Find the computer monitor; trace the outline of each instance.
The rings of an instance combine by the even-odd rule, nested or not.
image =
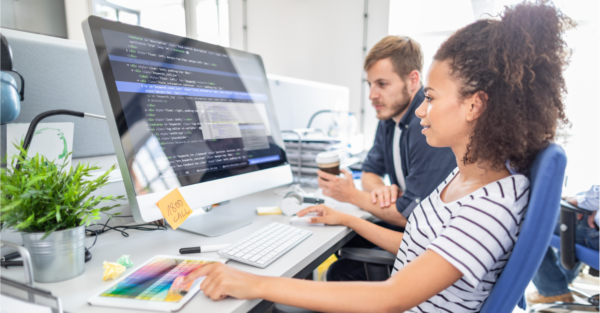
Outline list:
[[[187,38],[90,16],[83,23],[85,38],[123,179],[135,221],[142,223],[164,218],[156,203],[173,189],[177,187],[193,210],[252,193],[291,183],[293,179],[290,166],[287,161],[261,57],[255,54],[215,45]],[[180,228],[210,236],[219,235],[249,223],[247,217],[227,216],[209,213],[192,215]]]

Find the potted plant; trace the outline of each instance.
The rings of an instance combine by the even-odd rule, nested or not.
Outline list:
[[[100,206],[102,202],[121,200],[125,196],[99,196],[91,195],[92,192],[108,184],[108,174],[116,168],[116,164],[98,178],[91,179],[91,172],[99,170],[98,166],[80,163],[74,167],[68,166],[68,163],[58,164],[38,154],[33,157],[22,157],[28,155],[21,146],[14,145],[22,151],[21,156],[14,157],[8,167],[0,171],[0,223],[1,228],[11,228],[21,233],[25,247],[29,250],[32,259],[34,280],[43,283],[57,282],[73,278],[83,273],[85,249],[84,242],[86,226],[100,218],[100,213],[104,213],[112,217],[121,213],[110,214],[108,211],[121,205]]]

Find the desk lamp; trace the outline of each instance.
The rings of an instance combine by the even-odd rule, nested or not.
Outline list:
[[[25,152],[28,149],[37,126],[40,121],[48,117],[58,115],[69,115],[84,118],[106,121],[106,117],[94,114],[75,111],[67,110],[51,110],[42,113],[36,116],[31,123],[26,134],[23,145],[23,149]],[[20,154],[19,161],[17,162],[16,169],[19,170],[20,168],[20,160],[26,158],[26,155],[23,155],[23,150]]]

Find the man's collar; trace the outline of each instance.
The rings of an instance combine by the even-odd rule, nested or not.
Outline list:
[[[407,128],[408,124],[412,121],[412,119],[416,117],[415,114],[416,109],[421,105],[425,98],[424,91],[423,87],[421,86],[419,90],[418,90],[410,104],[408,109],[401,119],[399,125],[401,129]]]

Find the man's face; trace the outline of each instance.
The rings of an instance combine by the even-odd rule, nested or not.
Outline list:
[[[386,58],[378,61],[372,65],[367,72],[367,78],[370,88],[369,98],[377,113],[378,120],[387,120],[400,115],[407,109],[411,101],[411,98],[409,93],[407,84],[394,70],[390,59]]]

